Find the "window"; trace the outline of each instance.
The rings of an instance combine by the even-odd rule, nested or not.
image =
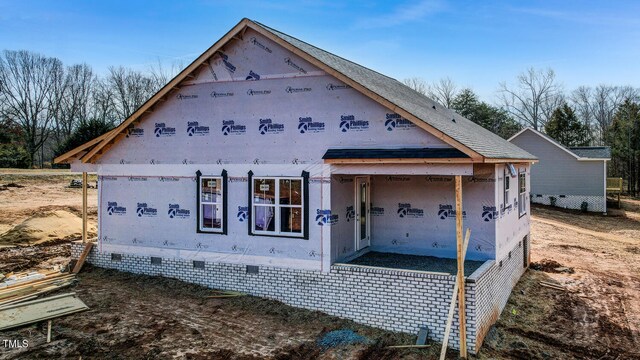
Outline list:
[[[202,175],[198,170],[197,174],[198,184],[198,232],[215,233],[226,234],[226,216],[225,212],[226,208],[226,171],[223,171],[222,176],[216,176]]]
[[[301,237],[306,236],[305,229],[305,197],[306,183],[304,177],[252,177],[251,182],[251,204],[252,208],[251,215],[251,234],[260,235],[271,235]]]
[[[519,215],[520,217],[526,214],[526,171],[524,170],[518,173],[519,200],[518,198],[519,205]]]
[[[508,208],[507,207],[509,203],[509,198],[510,178],[510,173],[507,167],[505,167],[504,172],[504,208]]]

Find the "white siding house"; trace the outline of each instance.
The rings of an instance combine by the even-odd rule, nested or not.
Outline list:
[[[256,22],[244,19],[114,130],[56,159],[71,164],[72,170],[97,172],[99,179],[99,238],[88,260],[96,265],[143,273],[173,277],[210,286],[274,298],[295,306],[319,310],[382,328],[413,333],[427,325],[433,338],[441,341],[454,282],[457,253],[456,216],[471,233],[465,265],[466,333],[471,352],[475,352],[507,301],[510,291],[528,265],[529,233],[529,175],[534,156],[394,80]],[[456,214],[455,176],[461,176],[463,212]],[[459,331],[452,331],[453,345],[458,347]],[[387,261],[382,267],[375,259]]]
[[[531,128],[526,128],[512,137],[509,141],[535,155],[540,161],[531,168],[531,202],[573,209],[585,209],[589,211],[606,213],[606,195],[607,163],[610,159],[610,149],[604,146],[584,147],[565,147],[546,135]]]

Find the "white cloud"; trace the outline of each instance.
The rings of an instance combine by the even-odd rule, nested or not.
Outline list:
[[[356,28],[367,29],[388,27],[405,24],[418,21],[435,14],[446,10],[447,6],[440,0],[423,0],[411,3],[407,3],[397,6],[391,13],[378,16],[363,18],[356,21],[355,26]]]

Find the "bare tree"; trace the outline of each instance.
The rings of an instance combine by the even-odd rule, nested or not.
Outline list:
[[[412,77],[410,78],[405,78],[402,82],[407,86],[411,88],[421,94],[426,95],[427,93],[428,87],[429,87],[427,83],[423,78],[417,77]]]
[[[592,88],[584,86],[580,86],[572,92],[569,96],[568,102],[575,111],[577,116],[588,129],[590,139],[594,142],[598,141],[597,137],[594,130],[594,121],[591,109],[591,101],[593,93]]]
[[[111,93],[115,112],[119,120],[124,120],[136,110],[160,88],[151,77],[142,72],[136,71],[122,67],[110,67],[109,74],[106,79],[106,83]]]
[[[432,99],[436,101],[442,105],[447,108],[451,108],[453,100],[459,94],[458,86],[448,77],[439,80],[433,83],[428,85],[426,95]]]
[[[532,127],[537,130],[542,129],[553,112],[564,100],[562,94],[562,88],[555,80],[555,74],[552,69],[540,70],[530,68],[525,72],[520,74],[515,85],[509,86],[504,82],[500,83],[498,91],[500,99],[505,109],[515,118],[522,123]]]
[[[55,117],[60,97],[58,93],[61,88],[61,82],[64,72],[63,65],[59,59],[46,57],[42,55],[26,51],[11,51],[5,50],[0,58],[0,90],[1,116],[9,119],[20,126],[29,158],[29,164],[33,167],[35,156],[49,136],[51,123]]]
[[[88,118],[97,120],[113,125],[117,124],[118,118],[115,108],[114,94],[111,90],[106,80],[101,78],[95,77],[91,93]]]
[[[87,120],[89,112],[91,92],[94,81],[94,76],[91,67],[85,63],[68,67],[64,79],[62,95],[59,102],[59,106],[54,123],[54,137],[56,142],[56,146],[60,146],[71,134],[76,127],[81,123]]]
[[[158,89],[162,88],[165,85],[179,73],[185,66],[184,62],[175,60],[168,65],[164,64],[159,58],[156,64],[149,66],[148,72],[154,84],[154,87]]]

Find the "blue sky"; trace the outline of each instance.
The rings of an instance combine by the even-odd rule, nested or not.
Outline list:
[[[461,86],[472,87],[484,100],[493,101],[499,81],[513,82],[518,73],[530,67],[554,69],[560,82],[569,90],[581,85],[607,84],[640,86],[640,1],[458,1],[434,0],[386,1],[221,1],[68,1],[0,0],[0,49],[25,49],[60,58],[66,64],[87,62],[99,73],[104,73],[110,65],[122,65],[144,70],[159,60],[168,63],[176,59],[189,63],[245,16],[398,79],[419,75],[429,81],[448,76]]]

